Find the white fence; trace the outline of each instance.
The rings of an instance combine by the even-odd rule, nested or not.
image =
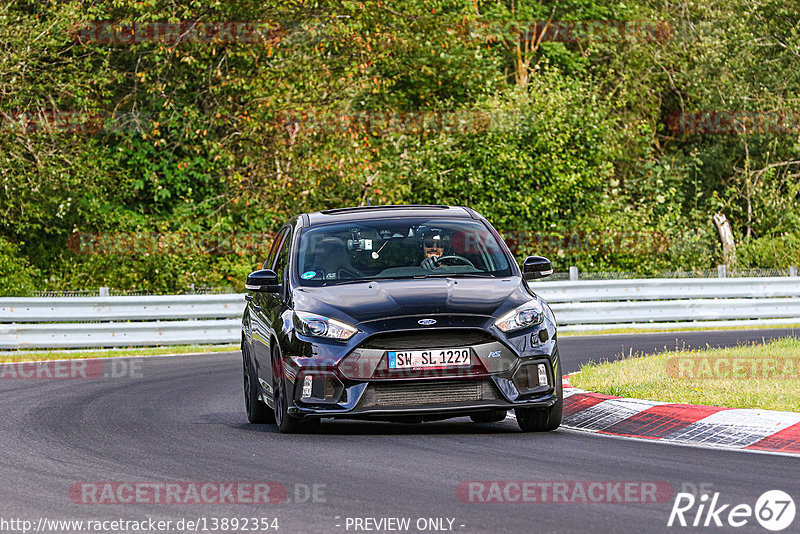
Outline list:
[[[723,326],[800,324],[800,278],[796,277],[760,278],[646,279],[552,282],[534,282],[531,287],[551,304],[562,331],[593,331],[614,328],[673,328]],[[218,295],[0,298],[0,349],[106,347],[239,342],[243,294]]]
[[[0,349],[147,346],[179,344],[194,344],[237,343],[240,338],[241,318],[245,302],[242,294],[212,295],[85,297],[0,298]]]
[[[533,283],[532,288],[550,303],[562,331],[593,331],[621,328],[672,328],[763,325],[800,324],[800,277],[771,277],[767,278],[646,279],[554,282]]]

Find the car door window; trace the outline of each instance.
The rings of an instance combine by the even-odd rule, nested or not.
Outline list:
[[[282,233],[283,238],[276,255],[275,261],[272,268],[278,275],[279,282],[284,283],[284,276],[288,275],[289,253],[291,247],[290,244],[291,228],[287,228]]]
[[[288,229],[283,229],[278,232],[272,244],[270,251],[266,260],[263,265],[262,269],[272,269],[274,265],[277,253],[284,238]]]

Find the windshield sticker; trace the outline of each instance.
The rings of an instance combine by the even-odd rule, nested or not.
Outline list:
[[[313,278],[316,274],[316,272],[314,271],[308,271],[304,273],[301,276],[302,279],[307,280]]]

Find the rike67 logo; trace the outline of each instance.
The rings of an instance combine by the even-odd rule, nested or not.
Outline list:
[[[692,527],[717,527],[728,526],[736,528],[749,524],[753,518],[764,528],[771,531],[782,531],[791,525],[795,517],[796,511],[795,504],[791,496],[780,490],[771,490],[762,494],[756,501],[754,506],[744,503],[735,505],[720,502],[720,492],[714,492],[712,496],[704,494],[697,498],[691,493],[677,493],[667,525],[671,526]]]

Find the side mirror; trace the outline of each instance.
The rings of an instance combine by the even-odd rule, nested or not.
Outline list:
[[[249,274],[246,281],[245,288],[251,291],[273,293],[278,293],[281,289],[278,279],[278,275],[274,271],[267,269],[255,271]]]
[[[528,256],[523,263],[523,278],[526,280],[538,279],[546,277],[553,273],[553,269],[550,260],[544,257],[538,256]]]

